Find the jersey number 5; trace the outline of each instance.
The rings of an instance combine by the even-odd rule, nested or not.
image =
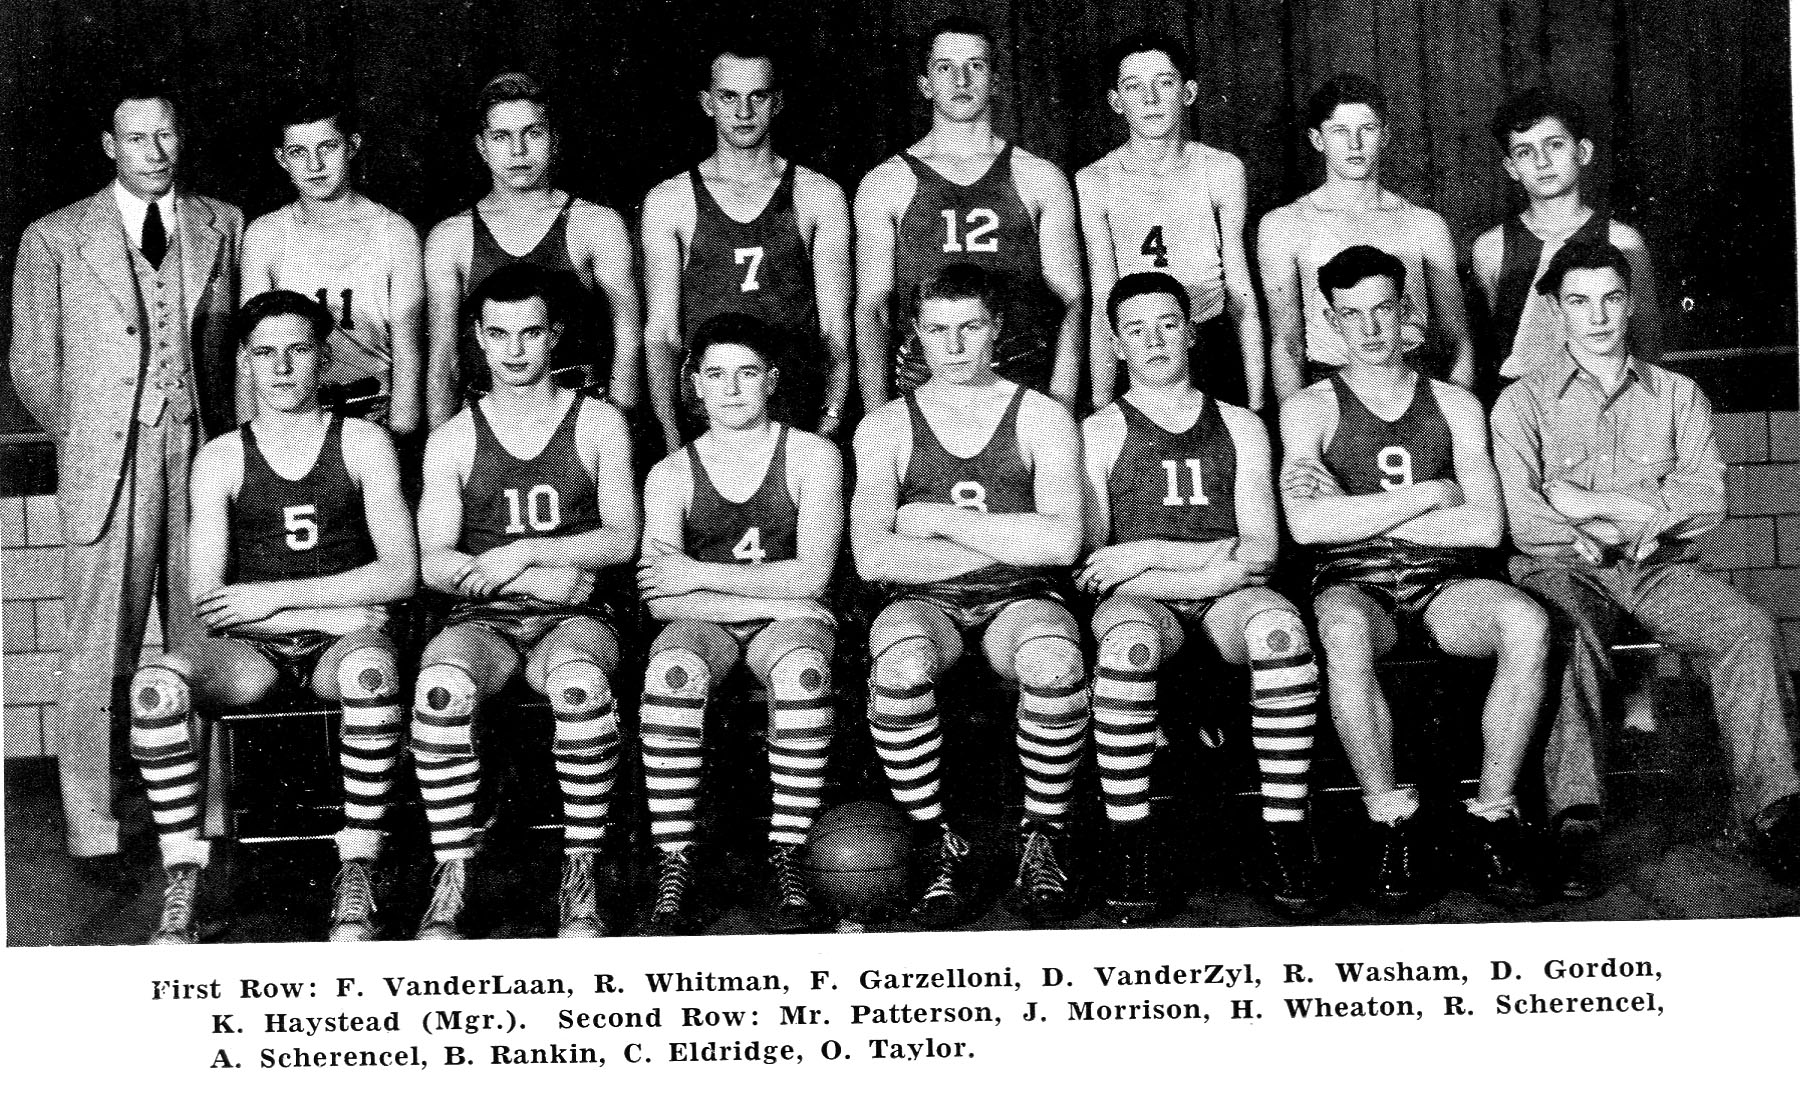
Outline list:
[[[734,546],[732,552],[735,559],[752,563],[761,564],[768,554],[760,545],[760,526],[752,526],[745,531],[743,535]]]
[[[739,290],[746,293],[758,290],[762,287],[757,277],[764,257],[764,249],[760,246],[735,248],[734,253],[734,262],[739,265],[746,265],[746,271]]]
[[[946,253],[963,252],[998,253],[999,241],[995,235],[999,225],[999,215],[990,208],[976,208],[968,211],[964,219],[969,228],[959,241],[956,209],[942,209],[941,214],[944,221],[946,237],[941,250]]]
[[[1384,490],[1395,490],[1407,487],[1414,483],[1412,457],[1409,451],[1399,446],[1388,446],[1378,452],[1376,460],[1377,467],[1383,475],[1381,484]]]
[[[1159,224],[1151,227],[1142,244],[1140,251],[1144,255],[1153,257],[1153,266],[1157,268],[1168,268],[1167,248],[1164,242],[1163,227]]]
[[[319,534],[315,504],[289,506],[283,509],[283,524],[288,533],[285,540],[289,549],[298,552],[310,550],[317,545]]]
[[[505,488],[503,493],[508,506],[510,519],[505,529],[506,534],[523,534],[528,526],[534,531],[545,532],[556,530],[560,523],[560,500],[555,488],[550,485],[536,485],[527,492],[522,508],[519,490],[515,488]]]

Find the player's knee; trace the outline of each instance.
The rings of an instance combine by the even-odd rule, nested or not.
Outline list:
[[[1039,635],[1027,639],[1019,645],[1014,658],[1014,671],[1019,684],[1027,689],[1052,690],[1073,687],[1084,681],[1085,672],[1079,647],[1072,639],[1059,635]]]
[[[777,699],[807,700],[825,697],[831,693],[830,661],[820,649],[808,646],[791,650],[776,661],[771,669],[768,686]]]
[[[190,687],[185,678],[173,669],[159,665],[147,665],[134,675],[131,686],[131,725],[130,740],[134,755],[141,762],[151,762],[167,754],[171,747],[186,744],[189,738],[188,721],[192,707]]]
[[[683,699],[707,699],[711,688],[711,671],[703,656],[689,648],[673,647],[660,650],[652,654],[646,670],[646,692]]]
[[[1502,655],[1516,663],[1539,665],[1548,659],[1550,640],[1550,625],[1547,613],[1533,601],[1522,598],[1508,601],[1496,610],[1496,626]]]
[[[1099,639],[1097,657],[1099,667],[1108,671],[1141,673],[1158,671],[1165,655],[1160,632],[1151,623],[1134,620],[1118,622]]]
[[[415,689],[413,747],[416,754],[443,757],[473,755],[473,718],[477,700],[477,686],[467,671],[453,665],[433,664],[421,669]]]
[[[1305,626],[1297,611],[1288,607],[1269,607],[1252,615],[1245,624],[1244,637],[1250,658],[1254,661],[1279,660],[1311,655],[1311,649]]]
[[[887,647],[875,658],[872,677],[876,687],[892,691],[904,692],[930,686],[934,683],[939,671],[937,650],[928,637],[912,636],[900,640]]]
[[[1333,610],[1321,610],[1318,615],[1319,635],[1326,651],[1329,664],[1341,666],[1357,666],[1371,664],[1374,658],[1373,641],[1369,624],[1359,615],[1349,612]]]
[[[340,698],[350,701],[367,701],[392,698],[399,691],[400,679],[397,657],[391,648],[383,645],[363,645],[346,654],[336,669],[336,684]]]
[[[591,713],[609,707],[612,702],[611,688],[602,668],[591,660],[570,660],[553,667],[545,676],[545,693],[555,714],[565,717]]]

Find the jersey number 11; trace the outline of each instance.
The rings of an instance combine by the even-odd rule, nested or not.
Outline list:
[[[1165,460],[1161,462],[1166,476],[1167,492],[1161,502],[1166,506],[1194,505],[1201,506],[1209,505],[1210,501],[1203,491],[1201,462],[1197,459],[1185,459],[1179,462],[1175,460]],[[1181,465],[1187,466],[1192,490],[1184,499],[1180,492],[1179,474]]]

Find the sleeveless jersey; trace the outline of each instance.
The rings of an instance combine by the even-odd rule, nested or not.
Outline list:
[[[299,220],[299,203],[292,203],[275,213],[279,228],[278,253],[274,270],[275,286],[314,298],[330,312],[335,325],[329,337],[331,364],[319,377],[320,388],[374,379],[378,386],[367,405],[371,411],[385,410],[385,399],[390,390],[392,367],[392,330],[391,255],[385,247],[359,249],[340,266],[326,262]],[[377,206],[383,219],[399,217],[385,208]]]
[[[975,455],[963,459],[952,454],[943,446],[922,412],[914,392],[904,395],[911,422],[912,444],[907,469],[900,486],[898,501],[900,506],[916,502],[947,503],[984,512],[1007,514],[1027,513],[1036,511],[1034,475],[1025,463],[1017,438],[1017,418],[1027,388],[1018,386],[990,440]]]
[[[696,166],[688,173],[694,197],[696,217],[682,273],[682,335],[684,344],[691,345],[693,334],[704,321],[721,312],[733,311],[754,315],[795,335],[817,329],[817,315],[811,259],[800,231],[794,199],[795,163],[791,161],[764,209],[748,223],[735,220],[717,203]]]
[[[896,240],[894,318],[910,318],[915,288],[951,263],[968,262],[996,275],[1007,320],[994,361],[1002,376],[1039,387],[1048,380],[1029,376],[1044,369],[1042,345],[1056,334],[1050,330],[1037,227],[1018,190],[1012,172],[1013,145],[1006,143],[984,174],[966,187],[952,182],[906,151],[899,154],[916,179],[915,192],[901,219]],[[910,323],[895,323],[895,333],[910,333]]]
[[[1150,539],[1209,541],[1238,536],[1235,505],[1236,447],[1215,400],[1207,396],[1193,426],[1179,433],[1162,428],[1126,398],[1114,402],[1122,411],[1126,427],[1121,449],[1108,478],[1108,497],[1112,518],[1111,542],[1115,544]]]
[[[788,490],[786,454],[789,428],[781,425],[765,476],[753,494],[740,504],[726,499],[715,486],[693,443],[686,448],[692,479],[692,499],[683,524],[683,540],[687,555],[698,561],[728,564],[740,564],[792,560],[797,556],[798,509]]]
[[[1348,362],[1346,343],[1322,316],[1328,305],[1318,282],[1318,270],[1343,250],[1358,243],[1374,246],[1400,259],[1406,270],[1405,294],[1412,306],[1402,318],[1402,348],[1410,352],[1424,343],[1429,319],[1424,308],[1428,298],[1423,255],[1405,228],[1419,209],[1396,194],[1397,206],[1392,209],[1357,212],[1319,209],[1310,194],[1293,203],[1301,222],[1304,239],[1299,255],[1306,353],[1308,360],[1340,368]]]
[[[1551,306],[1534,286],[1558,251],[1568,243],[1606,242],[1613,224],[1603,211],[1597,210],[1567,238],[1545,240],[1527,227],[1519,216],[1503,222],[1502,253],[1498,279],[1491,354],[1503,377],[1518,378],[1559,353],[1564,342],[1562,327]]]
[[[367,530],[361,491],[350,477],[343,456],[343,416],[335,415],[330,419],[320,451],[310,471],[293,481],[273,470],[257,445],[252,423],[239,428],[244,461],[242,483],[229,508],[229,529],[233,561],[228,572],[235,584],[316,578],[344,572],[376,560]]]
[[[576,269],[568,247],[568,217],[576,196],[571,195],[547,231],[527,254],[516,256],[506,251],[496,240],[477,207],[471,207],[472,249],[464,302],[496,269],[514,263],[527,263],[548,273],[562,295],[563,334],[553,353],[554,372],[559,384],[572,389],[584,386],[590,373],[604,383],[604,371],[610,368],[609,326],[595,323],[594,318],[607,315],[600,307],[605,296],[593,289]],[[469,322],[462,325],[460,360],[464,385],[484,393],[492,381],[483,354],[475,340]]]
[[[475,449],[470,474],[462,489],[462,528],[459,550],[474,556],[524,537],[573,535],[592,531],[601,525],[595,482],[580,460],[575,441],[576,427],[585,398],[577,397],[538,455],[524,460],[509,453],[494,433],[480,402],[470,403],[475,437]]]
[[[1164,271],[1180,281],[1189,294],[1192,320],[1198,324],[1220,315],[1225,305],[1221,237],[1202,157],[1197,148],[1186,168],[1159,179],[1127,171],[1120,148],[1112,151],[1098,162],[1117,271],[1121,277],[1139,271]]]
[[[1329,377],[1338,404],[1339,420],[1333,438],[1322,454],[1322,463],[1348,495],[1366,495],[1397,489],[1429,480],[1456,479],[1451,431],[1435,396],[1431,379],[1416,374],[1413,398],[1406,411],[1392,422],[1384,420],[1368,409],[1339,374]],[[1347,545],[1320,547],[1321,556],[1328,557],[1365,552],[1372,545],[1409,547],[1413,545],[1382,536]],[[1458,552],[1441,548],[1419,547],[1419,552],[1441,557]]]

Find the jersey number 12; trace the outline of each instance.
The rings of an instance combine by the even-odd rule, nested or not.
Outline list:
[[[1000,241],[995,237],[999,224],[999,216],[994,210],[987,208],[969,209],[964,218],[969,228],[959,241],[956,210],[947,208],[940,211],[945,224],[946,238],[941,250],[946,253],[963,252],[998,253]]]

